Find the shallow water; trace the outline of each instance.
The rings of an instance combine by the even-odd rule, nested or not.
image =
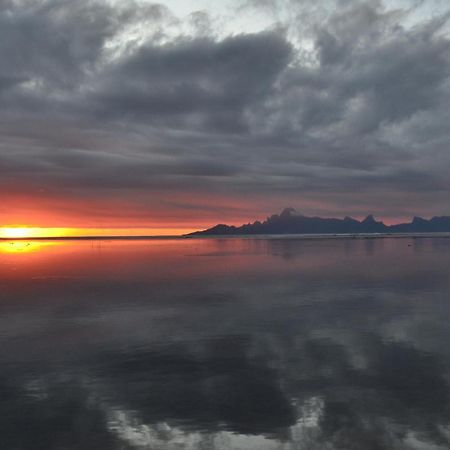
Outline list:
[[[21,242],[0,244],[0,448],[6,450],[101,449],[285,449],[449,449],[450,442],[450,240],[443,238],[399,239],[192,239],[139,241]]]

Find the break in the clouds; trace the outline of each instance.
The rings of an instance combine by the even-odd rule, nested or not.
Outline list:
[[[82,225],[85,216],[91,224],[207,226],[219,221],[260,218],[289,204],[306,213],[360,216],[372,212],[386,218],[449,213],[450,117],[450,61],[449,14],[444,1],[334,1],[316,3],[309,1],[227,1],[219,7],[210,2],[152,2],[61,0],[4,0],[0,5],[0,221],[6,223],[34,216],[35,221]]]

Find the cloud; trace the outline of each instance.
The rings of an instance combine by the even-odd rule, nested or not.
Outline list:
[[[0,11],[0,59],[7,62],[0,71],[0,166],[2,190],[13,192],[24,182],[34,190],[77,191],[81,200],[103,195],[106,202],[119,189],[147,191],[150,199],[158,188],[190,193],[200,199],[204,192],[237,200],[238,192],[246,192],[248,220],[290,203],[307,213],[337,213],[363,215],[370,211],[386,216],[446,213],[445,194],[449,189],[444,168],[449,164],[448,144],[450,44],[446,11],[437,12],[433,17],[420,16],[420,6],[400,7],[379,1],[328,2],[319,8],[311,3],[285,2],[247,3],[245,7],[275,16],[271,26],[258,32],[224,35],[214,29],[214,11],[195,12],[184,21],[163,5],[147,3],[120,3],[43,0],[37,1],[3,1]],[[380,191],[390,192],[380,202]],[[411,198],[406,209],[404,196]]]
[[[247,108],[269,96],[276,78],[289,61],[290,46],[279,32],[265,32],[260,34],[240,35],[227,38],[219,42],[207,38],[188,39],[157,46],[151,44],[143,46],[133,53],[120,60],[99,81],[99,88],[94,90],[94,100],[98,106],[100,114],[146,120],[155,125],[193,130],[200,129],[206,132],[245,133],[247,126],[243,116]]]

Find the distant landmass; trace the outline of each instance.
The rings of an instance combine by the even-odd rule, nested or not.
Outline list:
[[[272,215],[262,222],[257,221],[239,226],[220,224],[208,229],[191,233],[187,236],[212,235],[245,235],[268,234],[360,234],[383,233],[417,233],[450,232],[450,216],[444,216],[434,217],[428,220],[420,217],[414,217],[411,222],[391,225],[386,225],[381,221],[376,221],[373,215],[368,215],[364,220],[360,221],[350,217],[345,217],[344,219],[332,218],[310,217],[299,214],[292,208],[286,208],[279,214]]]

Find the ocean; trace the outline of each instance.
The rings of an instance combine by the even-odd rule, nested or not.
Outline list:
[[[450,437],[450,239],[435,237],[306,239],[292,236],[259,238],[45,241],[2,241],[0,245],[0,448],[6,450],[113,450],[117,449],[226,450],[352,450],[449,449]]]

